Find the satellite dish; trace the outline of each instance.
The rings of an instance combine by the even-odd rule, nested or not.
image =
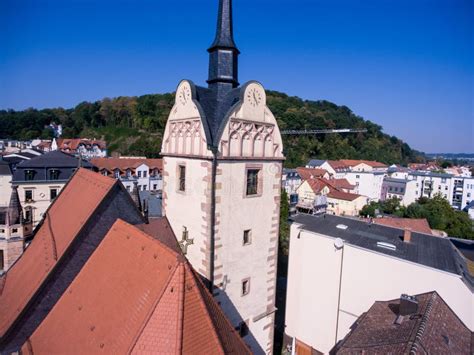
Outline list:
[[[334,245],[337,250],[339,250],[343,248],[344,246],[344,240],[343,240],[340,238],[336,238],[334,242]]]

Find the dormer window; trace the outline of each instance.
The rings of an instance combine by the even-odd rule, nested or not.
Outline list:
[[[26,170],[25,173],[25,179],[26,181],[30,181],[34,179],[35,172],[33,171],[35,170]]]
[[[120,176],[120,172],[117,168],[114,172],[114,175],[117,180]]]
[[[52,180],[58,180],[59,178],[60,171],[56,169],[54,169],[49,171],[49,179]]]

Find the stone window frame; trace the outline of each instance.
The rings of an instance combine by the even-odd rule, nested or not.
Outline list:
[[[186,185],[187,187],[186,180],[186,171],[187,169],[186,162],[182,161],[176,163],[176,192],[185,195],[186,193]],[[180,173],[181,167],[184,167],[184,186],[182,190],[181,189],[181,177]]]
[[[245,169],[244,181],[243,196],[245,198],[250,198],[261,197],[263,193],[263,164],[246,164]],[[247,187],[248,171],[251,170],[257,170],[259,171],[257,177],[257,194],[247,195]]]
[[[29,188],[24,188],[24,199],[26,203],[30,203],[34,202],[34,192],[35,188],[27,187]],[[30,191],[31,193],[31,199],[27,199],[26,196],[27,191]]]
[[[241,296],[243,297],[249,295],[251,290],[251,280],[249,276],[248,278],[246,278],[242,279],[241,284]],[[245,291],[245,289],[244,286],[246,282],[247,286]]]

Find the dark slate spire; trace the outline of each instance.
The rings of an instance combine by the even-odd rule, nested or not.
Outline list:
[[[228,92],[230,89],[238,87],[238,59],[239,51],[234,43],[233,34],[232,9],[232,0],[219,0],[219,9],[217,25],[216,37],[212,45],[208,50],[210,54],[209,75],[208,83],[210,89],[215,89],[218,91]]]
[[[20,224],[23,222],[23,214],[21,205],[18,193],[18,186],[14,185],[12,187],[12,191],[8,208],[7,213],[6,223],[9,225],[13,225]]]

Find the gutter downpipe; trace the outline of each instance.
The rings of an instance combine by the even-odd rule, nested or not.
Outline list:
[[[338,295],[337,314],[336,320],[335,339],[335,345],[337,344],[338,334],[339,317],[340,311],[341,296],[342,282],[343,269],[344,253],[344,244],[341,249],[342,249],[341,260],[340,269],[340,273],[339,286]]]
[[[217,162],[217,157],[218,151],[216,146],[211,149],[213,156],[212,161],[211,184],[211,219],[210,242],[210,246],[209,283],[209,290],[213,296],[214,282],[215,246],[215,233],[216,211],[216,188]]]

